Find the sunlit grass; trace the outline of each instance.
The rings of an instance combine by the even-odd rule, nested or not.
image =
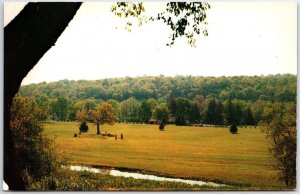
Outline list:
[[[198,127],[178,126],[170,125],[166,126],[165,131],[159,131],[158,125],[134,124],[130,124],[100,125],[101,133],[109,133],[118,135],[118,140],[112,137],[108,138],[91,138],[85,137],[74,138],[74,134],[79,132],[78,123],[74,122],[54,122],[54,123],[44,123],[46,133],[56,137],[56,142],[60,147],[64,151],[71,156],[71,162],[75,164],[98,165],[132,168],[152,172],[159,175],[197,179],[204,180],[216,180],[235,185],[247,185],[250,187],[279,188],[284,186],[276,180],[277,176],[272,167],[274,160],[268,151],[269,143],[259,128],[239,128],[239,134],[231,135],[228,128],[212,127]],[[88,134],[96,134],[96,126],[89,124],[90,129]],[[124,140],[120,139],[120,133],[124,133]]]

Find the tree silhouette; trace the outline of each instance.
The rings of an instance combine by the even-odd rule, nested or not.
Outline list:
[[[198,106],[196,102],[195,101],[192,105],[192,107],[190,117],[190,121],[194,123],[200,123],[201,119],[200,111]]]
[[[248,125],[254,125],[255,123],[253,115],[251,110],[249,107],[246,109],[245,116],[245,124]]]
[[[59,3],[54,3],[44,2],[42,3],[28,3],[24,8],[4,29],[4,95],[4,176],[4,180],[8,185],[10,190],[25,190],[25,186],[21,176],[21,172],[19,166],[20,163],[16,157],[15,144],[9,124],[10,120],[10,108],[12,103],[12,99],[18,91],[20,85],[23,79],[27,74],[47,51],[53,46],[60,35],[64,30],[72,19],[81,4],[80,2],[72,3],[67,2]]]
[[[206,114],[206,123],[211,124],[217,124],[216,117],[217,113],[218,115],[217,110],[218,112],[217,105],[215,99],[213,99],[209,102]]]

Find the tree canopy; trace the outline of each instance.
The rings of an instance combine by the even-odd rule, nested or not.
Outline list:
[[[120,17],[129,18],[136,18],[139,26],[150,21],[163,21],[166,25],[170,27],[171,35],[169,36],[170,42],[165,45],[170,46],[174,45],[176,39],[180,37],[187,37],[187,43],[192,46],[196,47],[196,41],[195,36],[202,33],[204,36],[208,36],[208,32],[207,27],[208,23],[206,20],[206,13],[209,8],[210,10],[210,4],[203,2],[170,2],[166,3],[166,9],[155,16],[148,17],[143,13],[147,11],[146,10],[142,2],[118,2],[116,5],[112,6],[111,11],[116,15]],[[133,24],[131,21],[127,21],[125,28],[129,31],[131,31],[131,27]]]
[[[282,104],[284,103],[275,103],[270,106],[267,106],[264,110],[263,114],[264,118],[264,122],[267,126],[266,132],[272,143],[270,150],[273,155],[277,160],[275,167],[275,169],[279,170],[279,179],[284,182],[288,186],[296,186],[296,158],[297,142],[296,119],[296,104],[292,103]]]
[[[113,125],[117,120],[117,118],[113,108],[112,109],[112,105],[106,102],[101,102],[97,108],[93,110],[91,110],[81,111],[77,112],[77,119],[82,122],[91,122],[96,124],[97,126],[97,134],[100,134],[100,124],[108,124]]]
[[[26,187],[29,187],[28,182],[30,179],[39,180],[43,178],[57,173],[58,169],[64,164],[64,160],[60,157],[54,145],[53,140],[49,138],[43,133],[43,129],[40,124],[39,120],[41,112],[36,102],[33,98],[16,96],[13,101],[11,109],[11,116],[10,125],[12,132],[16,145],[16,152],[20,167],[21,171],[20,172],[26,184]]]

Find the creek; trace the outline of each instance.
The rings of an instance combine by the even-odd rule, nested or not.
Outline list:
[[[159,176],[154,175],[144,174],[133,172],[127,172],[113,169],[101,168],[97,168],[82,166],[77,166],[74,165],[70,166],[70,169],[74,171],[85,171],[95,173],[99,173],[101,174],[114,176],[121,177],[140,179],[150,180],[159,181],[164,181],[177,182],[184,183],[192,185],[204,186],[215,187],[228,187],[228,185],[215,183],[211,182],[207,182],[195,180],[191,180],[176,178],[170,178]]]

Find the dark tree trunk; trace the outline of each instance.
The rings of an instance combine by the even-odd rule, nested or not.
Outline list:
[[[58,38],[75,15],[81,4],[80,2],[72,2],[54,3],[44,2],[42,3],[28,3],[24,8],[4,29],[4,161],[4,180],[8,185],[10,190],[25,190],[25,186],[23,180],[22,180],[14,146],[14,141],[12,137],[12,133],[10,127],[10,109],[14,95],[17,93],[22,80],[40,59],[55,43]]]
[[[97,134],[100,134],[100,125],[97,121]]]

